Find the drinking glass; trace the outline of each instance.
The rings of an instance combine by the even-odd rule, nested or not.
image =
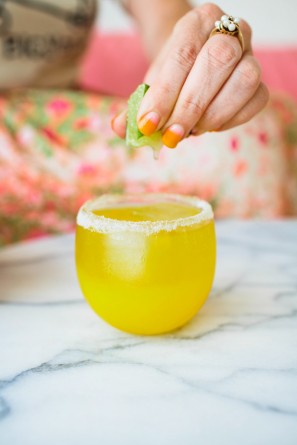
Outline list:
[[[216,251],[215,229],[211,205],[195,197],[166,194],[105,195],[85,203],[79,211],[77,218],[76,243],[76,263],[78,277],[83,294],[90,305],[99,316],[114,327],[130,333],[145,335],[159,334],[177,329],[189,321],[203,305],[211,289],[215,271]]]

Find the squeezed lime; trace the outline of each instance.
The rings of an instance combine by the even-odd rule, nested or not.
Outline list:
[[[137,89],[133,92],[128,101],[127,127],[126,128],[126,143],[129,147],[133,148],[137,148],[145,146],[149,146],[153,149],[155,158],[157,156],[162,147],[162,135],[160,131],[156,132],[150,136],[146,136],[141,133],[138,127],[137,122],[137,114],[142,100],[149,88],[148,85],[143,83],[137,87]]]

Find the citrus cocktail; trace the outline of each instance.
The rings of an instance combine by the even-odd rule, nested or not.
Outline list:
[[[149,335],[167,332],[182,326],[194,316],[204,303],[210,291],[214,277],[216,250],[215,232],[212,209],[209,204],[194,197],[165,194],[144,194],[142,195],[106,195],[85,203],[78,213],[76,237],[76,262],[78,276],[81,288],[86,299],[97,314],[113,326],[126,332]]]

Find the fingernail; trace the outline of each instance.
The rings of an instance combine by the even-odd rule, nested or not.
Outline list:
[[[153,112],[149,112],[143,116],[141,118],[138,123],[138,127],[141,132],[142,133],[146,136],[149,136],[155,132],[157,128],[160,121],[160,116],[157,112],[151,111]]]
[[[181,141],[184,136],[185,132],[184,128],[181,125],[177,124],[173,124],[166,130],[162,137],[162,140],[163,144],[170,148],[175,148],[177,144]]]
[[[177,145],[182,139],[184,137],[185,131],[181,125],[177,124],[173,124],[166,130],[162,137],[162,140],[163,144],[170,148],[175,148]]]

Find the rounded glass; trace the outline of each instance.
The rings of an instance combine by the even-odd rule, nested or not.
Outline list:
[[[190,320],[198,311],[206,300],[211,288],[215,272],[216,250],[215,230],[212,210],[209,204],[195,197],[165,194],[144,194],[142,195],[105,195],[85,203],[79,211],[77,218],[76,243],[76,264],[78,277],[83,294],[90,305],[99,316],[116,328],[130,333],[146,335],[160,334],[179,328]]]

